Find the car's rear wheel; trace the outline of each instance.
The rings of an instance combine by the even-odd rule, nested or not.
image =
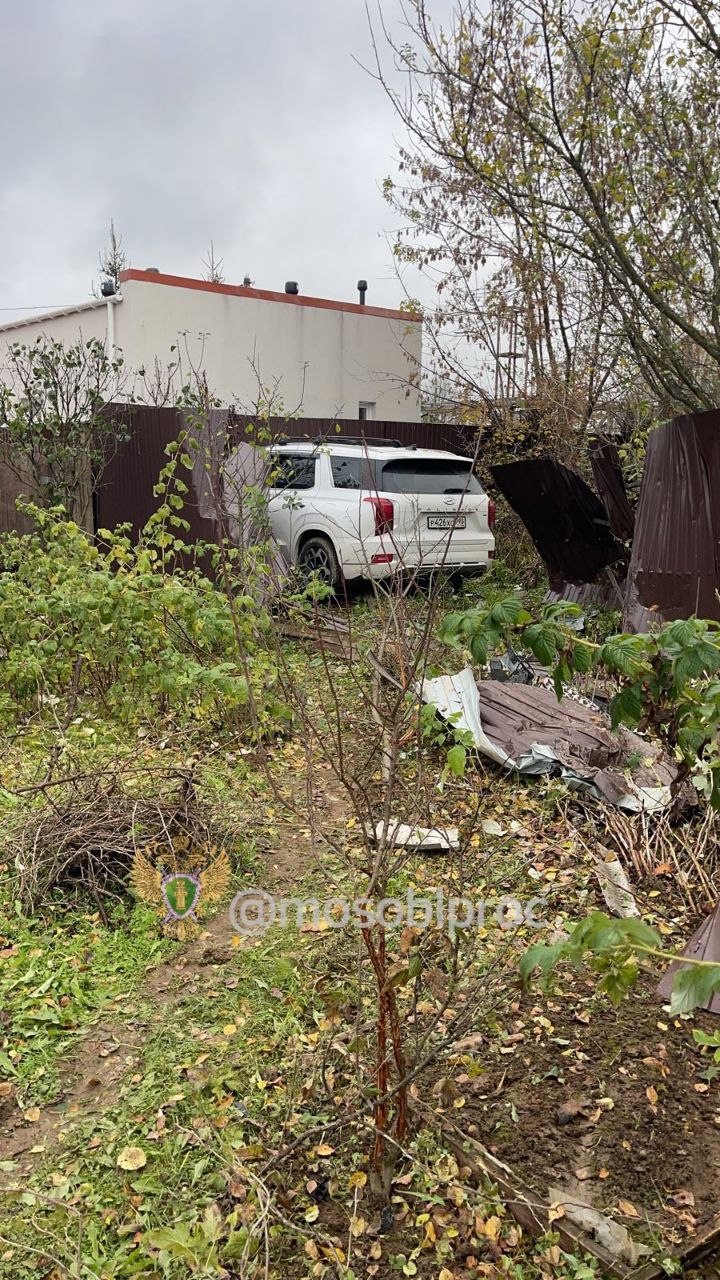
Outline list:
[[[329,540],[320,536],[312,536],[304,543],[298,555],[298,566],[302,575],[307,578],[313,577],[335,590],[340,582],[340,569],[338,559],[334,549]]]

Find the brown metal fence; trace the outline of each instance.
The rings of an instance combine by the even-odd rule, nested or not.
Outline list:
[[[175,409],[136,405],[114,404],[108,406],[107,412],[121,419],[126,436],[109,456],[94,498],[93,520],[95,531],[128,522],[135,538],[158,504],[154,491],[160,472],[168,460],[165,450],[168,444],[177,439],[184,425],[182,415]],[[362,435],[378,440],[396,440],[403,444],[442,449],[469,454],[473,451],[474,429],[442,423],[437,424],[347,419],[306,418],[289,421],[283,418],[259,419],[251,415],[236,415],[231,429],[236,439],[314,439],[321,437],[330,440],[346,435]],[[0,461],[0,533],[11,530],[26,531],[30,525],[17,511],[14,500],[22,488],[10,469]],[[203,516],[198,509],[198,495],[191,486],[182,515],[191,525],[187,540],[214,540],[214,521]]]

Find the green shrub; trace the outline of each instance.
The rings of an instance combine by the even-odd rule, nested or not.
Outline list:
[[[224,593],[199,570],[173,567],[164,551],[151,542],[133,547],[125,528],[103,533],[101,547],[59,509],[28,508],[37,529],[30,535],[9,534],[0,539],[0,721],[9,722],[83,694],[92,696],[104,716],[124,720],[172,712],[220,722],[246,714],[252,685],[253,706],[270,720],[285,713],[274,698],[275,664],[264,639],[270,619],[261,601],[250,593],[235,596],[232,609]]]

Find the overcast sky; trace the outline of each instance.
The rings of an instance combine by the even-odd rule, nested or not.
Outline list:
[[[258,287],[282,289],[286,279],[298,279],[302,293],[354,299],[357,278],[368,278],[368,303],[396,306],[402,296],[386,240],[395,220],[381,193],[382,177],[393,171],[398,125],[383,91],[353,60],[371,61],[364,0],[115,0],[0,0],[3,36],[0,251],[0,321],[14,318],[9,308],[73,304],[88,297],[97,271],[97,256],[113,216],[132,266],[198,276],[211,238],[228,282],[239,283],[247,272]],[[399,16],[399,0],[384,0],[388,18]]]

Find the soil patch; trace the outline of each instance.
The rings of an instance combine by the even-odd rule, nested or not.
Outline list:
[[[692,1041],[691,1027],[697,1025],[712,1033],[720,1026],[717,1019],[700,1012],[691,1022],[670,1019],[655,996],[653,983],[644,982],[617,1008],[591,993],[594,984],[570,979],[565,997],[540,1002],[530,994],[514,1006],[504,1041],[488,1047],[493,1067],[476,1081],[463,1112],[471,1131],[547,1203],[549,1187],[582,1188],[582,1199],[600,1211],[622,1220],[638,1237],[662,1239],[667,1245],[680,1245],[720,1209],[720,1095],[717,1083],[703,1078],[710,1061]]]

